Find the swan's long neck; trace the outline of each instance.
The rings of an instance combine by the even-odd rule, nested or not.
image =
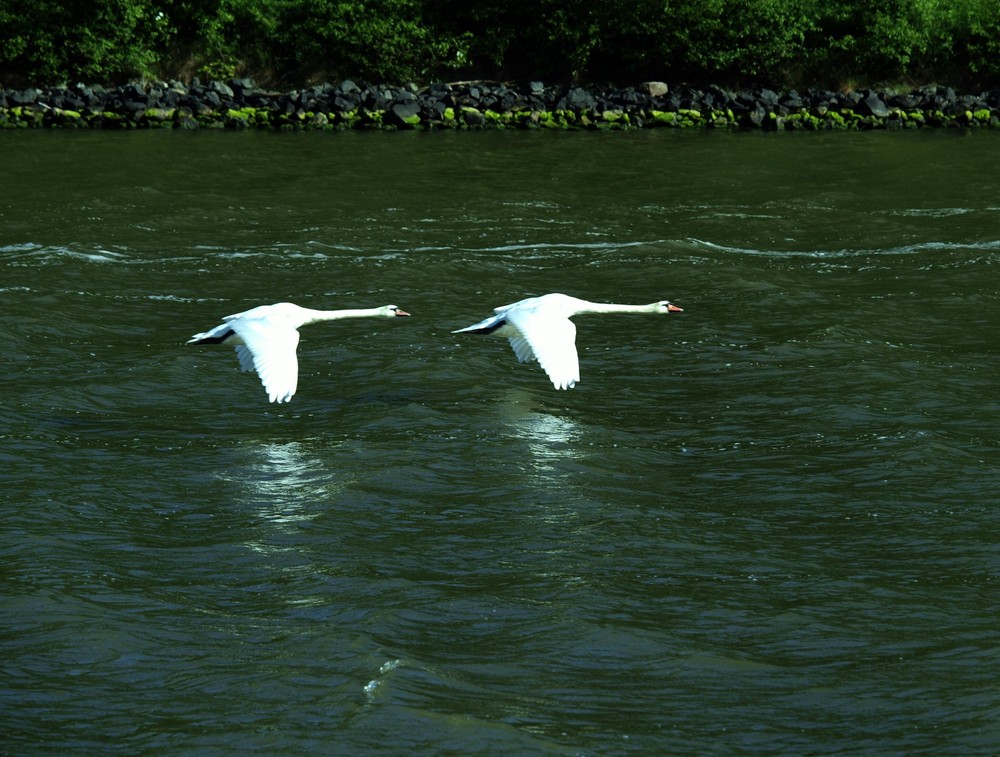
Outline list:
[[[374,317],[384,315],[384,309],[379,307],[374,308],[353,309],[335,310],[320,310],[306,309],[304,325],[322,321],[334,320],[352,318]]]
[[[577,309],[576,314],[583,314],[620,313],[648,313],[657,312],[658,307],[657,303],[646,305],[631,305],[612,303],[601,303],[581,301],[582,305]]]

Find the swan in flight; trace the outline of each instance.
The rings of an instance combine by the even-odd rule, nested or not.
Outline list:
[[[271,402],[288,402],[297,391],[298,367],[296,351],[300,336],[298,330],[301,326],[322,321],[352,318],[410,316],[394,304],[364,309],[352,309],[327,311],[306,308],[290,303],[278,303],[259,307],[222,318],[224,323],[206,332],[195,334],[187,344],[215,344],[227,341],[235,347],[241,370],[257,372]]]
[[[495,314],[473,325],[451,333],[465,332],[497,335],[508,339],[519,362],[523,363],[537,360],[557,390],[572,388],[580,380],[578,356],[575,344],[576,328],[569,318],[583,314],[614,313],[634,313],[665,314],[684,311],[666,300],[646,305],[631,305],[591,302],[559,293],[553,293],[521,300],[495,309]]]

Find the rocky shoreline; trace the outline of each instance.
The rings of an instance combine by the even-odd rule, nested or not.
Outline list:
[[[778,130],[873,129],[908,129],[933,127],[1000,128],[1000,89],[974,95],[957,93],[948,86],[929,85],[908,91],[776,91],[765,88],[736,91],[715,87],[670,86],[660,81],[623,88],[552,86],[538,81],[520,84],[479,82],[403,86],[361,85],[348,81],[277,93],[259,87],[249,78],[203,83],[196,78],[187,84],[177,81],[134,83],[111,88],[78,84],[63,88],[0,89],[0,128],[75,128],[108,129],[149,128],[213,128],[299,130],[354,129],[475,129],[529,128],[609,130],[664,127]]]

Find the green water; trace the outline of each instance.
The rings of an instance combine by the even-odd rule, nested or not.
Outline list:
[[[531,134],[0,133],[0,332],[4,385],[0,414],[2,576],[0,717],[3,754],[647,754],[820,753],[993,754],[1000,748],[998,585],[1000,226],[1000,136],[944,132],[914,134]],[[519,298],[553,291],[636,305],[669,297],[686,311],[668,318],[579,316],[581,383],[556,393],[537,366],[519,365],[504,341],[450,333]],[[327,309],[399,304],[413,318],[316,324],[302,330],[299,392],[288,405],[270,405],[255,376],[239,373],[232,349],[183,344],[227,314],[281,300]]]

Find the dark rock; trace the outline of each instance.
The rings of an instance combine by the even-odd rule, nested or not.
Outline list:
[[[297,107],[306,110],[314,110],[316,105],[316,99],[315,95],[311,89],[299,91],[297,97],[293,100]]]
[[[596,100],[590,93],[583,89],[578,87],[570,90],[565,98],[567,107],[574,110],[579,111],[593,109],[596,104]]]
[[[9,101],[15,105],[27,105],[36,103],[41,92],[39,89],[27,89],[26,90],[16,91],[9,96]]]
[[[338,112],[349,112],[357,109],[359,103],[353,99],[349,99],[343,96],[336,96],[333,101],[331,110]]]
[[[162,107],[171,108],[176,107],[180,100],[180,93],[174,87],[163,91],[158,100],[158,105]]]
[[[914,93],[908,93],[906,94],[894,94],[887,97],[887,104],[899,108],[906,110],[911,110],[917,107],[920,102],[920,96]]]
[[[941,109],[946,115],[954,117],[963,115],[968,109],[957,99],[954,101],[946,101]]]
[[[390,124],[402,128],[411,128],[415,125],[412,121],[421,113],[421,107],[415,99],[405,102],[397,102],[392,105],[387,112],[385,117],[385,121]]]
[[[641,104],[645,105],[650,99],[647,94],[639,92],[633,88],[628,87],[618,93],[614,100],[617,104],[624,107],[625,109],[632,110]]]
[[[147,98],[147,92],[142,86],[136,83],[131,83],[118,90],[123,98],[130,101],[145,101]]]
[[[368,87],[360,93],[360,102],[368,109],[374,111],[383,111],[388,108],[391,100],[391,92],[388,97],[384,90]]]
[[[216,79],[213,79],[208,86],[209,90],[225,97],[233,97],[233,92],[232,88],[227,84]]]
[[[241,95],[246,92],[253,91],[257,89],[254,79],[246,77],[244,78],[236,78],[230,81],[229,86],[234,95]]]
[[[216,108],[212,107],[206,100],[198,100],[193,103],[192,111],[198,116],[210,116],[216,112]]]
[[[762,89],[758,94],[759,101],[766,106],[776,106],[779,102],[779,95],[771,89]]]
[[[425,113],[433,120],[442,120],[448,107],[446,103],[440,100],[427,98],[421,102],[421,112]]]
[[[799,110],[805,107],[805,102],[796,90],[793,89],[786,93],[779,101],[780,105],[791,111]]]
[[[714,85],[708,89],[712,94],[718,108],[730,108],[735,101],[735,96],[731,91],[723,89],[720,87]]]
[[[222,100],[217,91],[213,90],[208,90],[203,93],[201,101],[202,106],[212,109],[216,109],[220,108],[222,104]]]
[[[683,98],[680,102],[680,108],[691,110],[702,110],[704,105],[699,96],[701,93],[689,93],[688,96]]]
[[[474,108],[468,108],[463,111],[463,117],[466,124],[471,127],[482,127],[485,123],[485,118],[483,114]]]
[[[873,116],[879,118],[884,118],[889,116],[891,111],[877,94],[873,91],[869,91],[863,99],[858,102],[857,107],[857,112],[864,116]]]
[[[713,108],[715,104],[715,99],[713,93],[695,89],[690,91],[688,100],[689,108],[697,110],[707,110]]]
[[[340,113],[348,113],[353,110],[357,110],[359,104],[357,100],[350,99],[341,95],[337,95],[333,100],[330,110]]]
[[[522,109],[525,101],[522,95],[515,90],[502,87],[498,91],[498,95],[501,99],[500,102],[500,109],[504,111],[512,111]]]

